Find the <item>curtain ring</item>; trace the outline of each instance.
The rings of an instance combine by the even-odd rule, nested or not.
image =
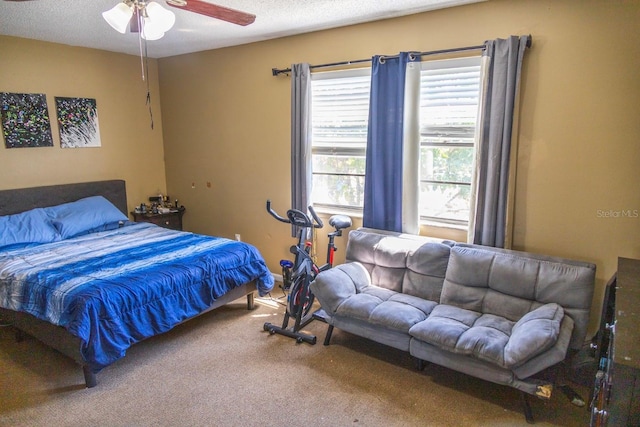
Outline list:
[[[410,61],[415,61],[417,58],[417,56],[413,53],[409,53],[408,57]]]
[[[378,60],[380,64],[385,64],[386,60],[387,59],[383,56],[380,56]]]

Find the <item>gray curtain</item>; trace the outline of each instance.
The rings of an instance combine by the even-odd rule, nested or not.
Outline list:
[[[470,218],[469,239],[472,243],[498,247],[510,247],[511,234],[508,230],[509,191],[510,169],[514,120],[517,109],[521,70],[525,50],[530,44],[530,36],[511,36],[507,39],[498,39],[485,42],[483,63],[485,80],[483,85],[482,104],[479,116],[478,149],[476,157],[476,174],[474,182],[474,191],[475,205]]]
[[[312,180],[311,176],[312,170],[311,135],[311,114],[310,110],[311,100],[311,76],[309,64],[305,63],[291,65],[292,74],[291,79],[291,208],[299,210],[306,213],[309,205],[311,192]],[[299,228],[292,225],[292,236],[296,237]]]

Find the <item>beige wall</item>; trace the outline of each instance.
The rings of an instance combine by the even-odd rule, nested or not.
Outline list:
[[[166,188],[157,61],[149,61],[151,95],[155,129],[151,131],[148,107],[145,105],[147,89],[141,78],[140,58],[133,56],[10,37],[0,37],[0,92],[23,93],[41,93],[46,94],[54,147],[5,149],[4,137],[0,138],[0,189],[14,188],[109,179],[123,179],[127,181],[128,201],[130,210],[150,195]],[[69,149],[61,149],[56,116],[55,96],[94,98],[97,104],[101,141],[101,147]]]
[[[395,19],[160,60],[160,83],[163,105],[168,191],[180,197],[189,209],[184,221],[190,230],[231,237],[237,232],[263,252],[273,272],[279,271],[278,260],[288,256],[288,227],[270,218],[263,208],[268,197],[282,213],[289,207],[290,81],[287,76],[271,77],[271,67],[285,68],[296,62],[322,63],[365,58],[380,53],[392,54],[404,50],[426,51],[481,44],[484,40],[515,35],[533,34],[533,47],[527,53],[524,67],[518,154],[514,235],[516,249],[574,258],[596,263],[598,280],[597,313],[602,286],[615,271],[618,256],[640,258],[640,217],[605,217],[605,213],[640,210],[640,192],[638,188],[640,113],[640,56],[640,3],[626,1],[513,1],[493,1]],[[322,246],[318,251],[320,258],[325,258]],[[344,238],[338,244],[344,250]]]

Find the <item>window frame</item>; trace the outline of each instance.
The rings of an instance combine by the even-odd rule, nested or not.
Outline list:
[[[481,89],[482,81],[481,55],[474,55],[447,59],[430,59],[421,61],[421,75],[424,70],[432,70],[454,68],[470,66],[477,66],[480,73],[478,85],[478,102],[473,142],[452,144],[444,143],[423,144],[422,139],[418,142],[421,150],[425,147],[434,147],[438,146],[472,148],[474,152],[471,167],[472,178],[470,183],[462,182],[424,179],[420,175],[419,189],[423,183],[432,184],[448,184],[472,186],[475,172],[475,159],[478,137],[477,120],[479,120],[479,113],[482,93]],[[311,76],[312,86],[314,81],[341,78],[347,78],[355,76],[371,76],[371,68],[362,68],[356,68],[330,71],[312,72]],[[469,220],[461,220],[423,215],[420,206],[418,206],[419,221],[421,225],[432,225],[467,229],[469,225]],[[335,146],[327,147],[314,146],[313,136],[311,136],[311,155],[360,155],[366,159],[366,138],[364,148],[359,149],[347,148],[340,149]],[[319,211],[332,212],[342,212],[362,216],[363,206],[344,205],[318,202],[313,201],[314,205]],[[316,172],[312,168],[311,174],[313,183],[313,177],[321,175],[336,176],[354,176],[364,178],[364,174]],[[311,99],[311,114],[310,135],[313,135],[313,102]],[[472,209],[472,199],[468,208]],[[419,168],[421,168],[421,160],[419,159]],[[422,131],[422,125],[418,131]]]
[[[315,72],[311,73],[312,88],[311,105],[311,113],[312,117],[310,126],[311,142],[311,149],[312,157],[316,155],[358,156],[366,159],[366,134],[361,148],[353,147],[340,147],[336,145],[328,147],[322,147],[314,145],[313,130],[313,82],[322,80],[345,79],[355,77],[367,77],[370,85],[371,68],[358,67],[349,69]],[[363,208],[362,206],[346,205],[318,202],[314,202],[314,207],[316,207],[321,211],[338,211],[361,216]],[[312,169],[312,182],[314,176],[347,176],[360,178],[364,181],[365,173],[340,173],[318,172]],[[368,125],[368,106],[367,109],[367,118],[366,125]],[[365,131],[367,130],[367,126],[365,126]]]
[[[457,143],[448,142],[430,143],[424,143],[421,135],[420,140],[420,152],[424,148],[428,147],[437,148],[471,148],[473,151],[473,157],[471,163],[471,178],[469,182],[445,180],[429,179],[420,176],[420,187],[424,184],[467,186],[471,192],[473,181],[473,177],[475,173],[475,158],[478,140],[477,136],[478,132],[478,123],[481,103],[482,65],[481,55],[474,55],[456,58],[427,60],[421,63],[421,80],[423,72],[458,68],[477,67],[479,75],[478,78],[477,101],[473,137],[473,142]],[[424,215],[419,205],[419,216],[421,224],[440,224],[457,226],[467,229],[469,225],[469,219],[461,220],[453,218],[446,218]],[[420,132],[424,129],[421,123],[420,128]],[[472,208],[470,199],[469,206],[469,210]],[[421,95],[420,99],[421,105],[423,100]],[[419,164],[420,170],[422,170],[422,164]],[[422,110],[419,115],[422,117]]]

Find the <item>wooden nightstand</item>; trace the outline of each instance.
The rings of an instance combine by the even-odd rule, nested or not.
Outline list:
[[[156,214],[150,213],[146,213],[130,212],[135,222],[150,222],[162,227],[178,230],[182,231],[182,217],[186,209],[182,207],[177,210],[167,213],[160,213]]]

